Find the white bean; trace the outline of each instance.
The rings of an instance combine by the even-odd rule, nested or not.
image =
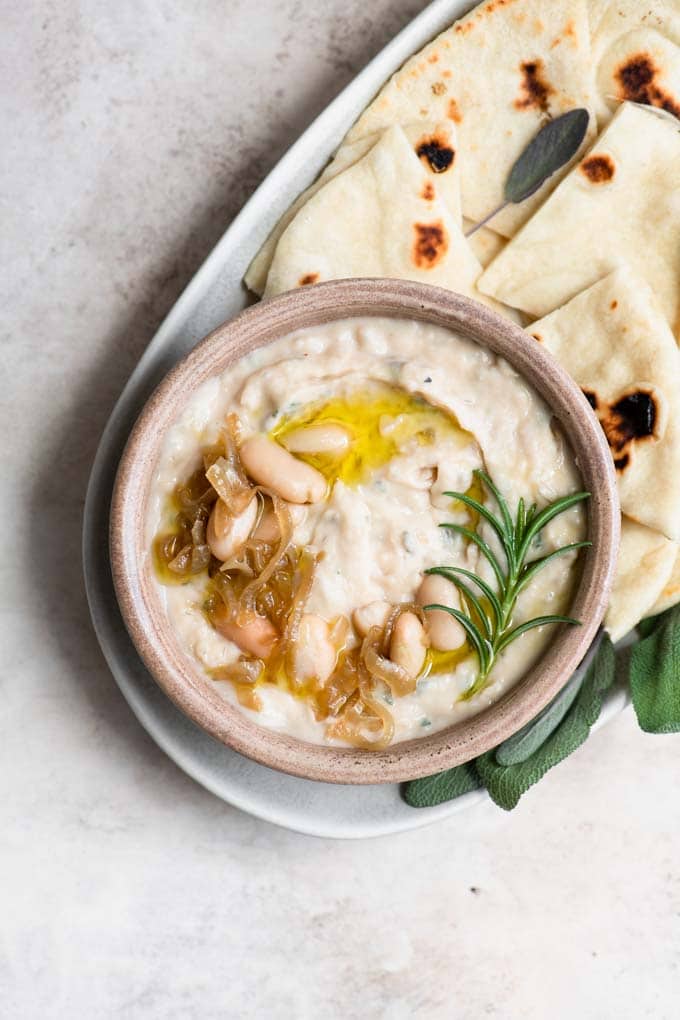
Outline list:
[[[259,541],[269,543],[273,543],[279,540],[280,536],[279,522],[273,509],[270,505],[264,512],[253,533],[253,538]],[[307,513],[305,506],[294,504],[287,504],[287,509],[291,517],[294,528],[303,522]]]
[[[405,612],[398,617],[391,636],[389,656],[392,661],[403,669],[411,679],[418,676],[422,670],[427,650],[428,643],[424,628],[417,616],[410,612]]]
[[[280,445],[264,434],[256,434],[244,441],[239,450],[240,457],[247,474],[258,483],[270,489],[282,498],[294,504],[315,503],[324,499],[328,485],[323,475],[313,467],[296,458]]]
[[[372,627],[377,627],[383,629],[392,610],[392,605],[385,601],[377,600],[354,610],[353,615],[353,621],[355,628],[361,637],[366,637]]]
[[[318,454],[322,453],[338,455],[346,451],[350,444],[351,437],[348,431],[340,425],[319,423],[300,427],[287,434],[281,441],[288,451],[295,454]]]
[[[314,679],[321,684],[325,683],[334,671],[337,659],[337,650],[330,639],[328,623],[316,614],[304,614],[301,619],[294,660],[295,674],[297,682],[304,683]]]
[[[257,516],[257,501],[254,497],[244,510],[235,517],[231,516],[227,505],[221,498],[215,503],[208,522],[206,533],[206,541],[213,555],[222,561],[229,560],[246,542],[255,523]]]
[[[220,634],[235,644],[244,652],[265,660],[269,657],[278,638],[278,632],[272,623],[266,618],[257,616],[249,623],[242,626],[231,620],[214,619],[214,625]]]
[[[466,638],[463,628],[451,615],[442,610],[430,610],[425,613],[427,630],[432,646],[439,651],[452,651],[462,646]],[[420,605],[437,604],[460,609],[460,601],[457,590],[453,584],[440,575],[425,575],[416,595],[416,600]]]

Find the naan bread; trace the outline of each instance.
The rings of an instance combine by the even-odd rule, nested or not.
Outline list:
[[[665,584],[662,591],[654,604],[649,611],[645,612],[645,617],[654,616],[667,610],[677,605],[680,601],[680,553],[676,553],[672,570],[669,578]]]
[[[409,60],[389,81],[351,129],[346,140],[354,141],[394,124],[406,124],[418,119],[437,121],[449,118],[457,124],[462,159],[462,185],[463,215],[477,223],[502,202],[504,186],[513,163],[546,120],[576,107],[591,107],[594,89],[586,0],[486,0]],[[508,208],[493,220],[493,230],[511,237],[566,172],[566,167],[540,190],[535,198]]]
[[[670,576],[677,553],[677,546],[658,533],[629,520],[624,516],[622,522],[621,543],[617,571],[608,609],[605,618],[605,626],[614,642],[618,641],[628,633],[648,614],[663,590]]]
[[[577,296],[561,308],[530,326],[528,331],[543,343],[585,392],[607,436],[615,463],[622,510],[628,517],[675,540],[680,540],[680,351],[648,285],[624,266]]]
[[[680,0],[589,0],[593,65],[596,70],[596,109],[599,126],[605,126],[620,101],[629,100],[662,108],[680,118]]]
[[[486,268],[503,249],[507,242],[501,235],[486,227],[477,229],[467,240],[471,248],[481,265]],[[474,225],[473,221],[463,218],[463,231],[465,235]]]
[[[405,126],[403,130],[426,171],[432,176],[440,196],[459,225],[462,221],[459,165],[455,125],[451,120],[440,123],[420,122]],[[343,144],[319,178],[299,196],[279,221],[249,267],[244,279],[250,290],[260,295],[264,292],[268,273],[279,238],[297,213],[318,190],[340,173],[347,169],[368,153],[381,137],[381,132],[362,138],[355,142]]]
[[[625,261],[650,284],[668,321],[676,332],[680,332],[680,132],[678,122],[670,115],[625,102],[587,156],[573,169],[528,223],[486,270],[478,286],[484,293],[535,316],[545,316]]]
[[[476,296],[475,282],[482,270],[452,213],[439,195],[431,175],[416,155],[400,127],[388,129],[364,157],[321,187],[297,213],[280,238],[271,264],[264,296],[269,297],[296,287],[326,280],[354,277],[392,277],[432,283],[470,296]]]

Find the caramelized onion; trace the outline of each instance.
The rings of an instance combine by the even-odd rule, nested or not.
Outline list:
[[[212,669],[209,674],[216,680],[255,685],[260,678],[264,669],[264,662],[260,659],[241,656],[236,662]]]
[[[220,571],[225,574],[231,572],[243,574],[250,578],[255,576],[255,571],[250,563],[248,554],[249,550],[247,544],[237,554],[222,563],[220,567]]]
[[[380,655],[374,647],[370,646],[365,653],[365,663],[370,676],[385,683],[394,697],[402,697],[415,691],[417,681],[415,677],[410,677],[403,668]]]
[[[282,671],[294,690],[300,688],[301,682],[296,670],[296,646],[299,638],[300,624],[312,586],[318,557],[302,550],[295,556],[295,566],[290,579],[288,602],[285,613],[285,626],[276,651],[276,660],[268,664],[273,675],[277,675]],[[265,600],[271,592],[264,592]]]
[[[219,457],[206,472],[206,477],[219,497],[227,506],[232,516],[236,516],[244,511],[252,499],[253,490],[244,473],[234,450],[231,457]]]
[[[364,726],[363,733],[359,731],[359,737],[366,742],[363,746],[376,749],[383,749],[389,745],[394,735],[394,720],[387,706],[375,697],[373,686],[364,680],[360,686],[360,691],[365,710],[371,713],[371,717]]]
[[[234,663],[210,670],[210,674],[215,680],[231,682],[234,686],[239,704],[254,711],[262,711],[262,702],[254,687],[261,678],[264,668],[264,663],[261,659],[242,657]]]
[[[340,615],[331,625],[329,631],[329,640],[339,649],[345,645],[350,629],[350,623],[347,617]]]
[[[254,688],[248,684],[236,683],[235,688],[238,701],[242,706],[257,712],[262,711],[262,701]]]
[[[290,644],[295,644],[299,637],[300,623],[311,591],[318,557],[304,552],[300,558],[298,573],[298,582],[288,618],[284,639]]]
[[[209,507],[217,498],[215,491],[206,478],[204,467],[194,472],[185,484],[178,486],[175,491],[175,497],[181,510],[188,511]]]
[[[277,548],[261,571],[246,587],[241,595],[238,616],[239,622],[249,620],[256,612],[256,601],[258,594],[267,583],[274,573],[278,565],[290,546],[292,539],[293,525],[291,517],[283,501],[276,496],[272,494],[272,500],[280,531],[280,540]]]
[[[194,546],[198,547],[206,545],[206,520],[204,516],[198,515],[194,521],[191,530],[191,539]]]
[[[179,575],[185,575],[190,576],[198,574],[206,569],[210,561],[210,550],[206,545],[196,546],[189,544],[181,549],[172,559],[167,562],[167,566],[170,571]]]
[[[240,435],[240,421],[234,413],[227,416],[225,428],[222,433],[221,438],[225,455],[216,457],[205,470],[205,477],[217,494],[224,501],[233,517],[239,514],[248,506],[253,494],[253,488],[245,473],[238,453],[237,446]]]
[[[351,698],[357,694],[359,687],[359,674],[360,666],[357,648],[341,657],[338,667],[326,683],[316,699],[315,716],[319,721],[331,717],[337,717]]]
[[[362,684],[359,697],[350,704],[339,718],[327,727],[327,733],[330,737],[346,741],[354,746],[369,750],[380,750],[386,748],[390,743],[394,734],[394,722],[386,706],[377,701],[370,690]]]

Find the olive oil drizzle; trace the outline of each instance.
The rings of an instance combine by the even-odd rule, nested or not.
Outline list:
[[[451,413],[430,403],[423,397],[387,383],[377,384],[325,400],[317,401],[283,415],[270,430],[270,436],[285,446],[286,438],[298,429],[312,425],[325,424],[339,425],[348,431],[351,437],[349,449],[340,456],[324,454],[296,454],[302,459],[323,473],[331,485],[339,480],[350,487],[366,481],[372,473],[391,461],[410,440],[420,445],[431,445],[440,437],[454,438],[463,446],[475,441],[473,435],[463,429]]]

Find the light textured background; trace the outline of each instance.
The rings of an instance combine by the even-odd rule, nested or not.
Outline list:
[[[243,202],[290,142],[352,75],[423,5],[415,0],[260,0],[115,0],[2,1],[2,258],[1,439],[2,446],[0,766],[0,1015],[4,1020],[129,1018],[360,1018],[478,1020],[482,1017],[597,1020],[677,1017],[680,981],[679,738],[644,737],[628,712],[551,775],[509,816],[488,804],[424,831],[358,844],[324,842],[277,830],[228,808],[179,772],[152,743],[129,712],[103,662],[88,621],[79,565],[80,520],[87,475],[100,432],[117,395],[155,328]]]

